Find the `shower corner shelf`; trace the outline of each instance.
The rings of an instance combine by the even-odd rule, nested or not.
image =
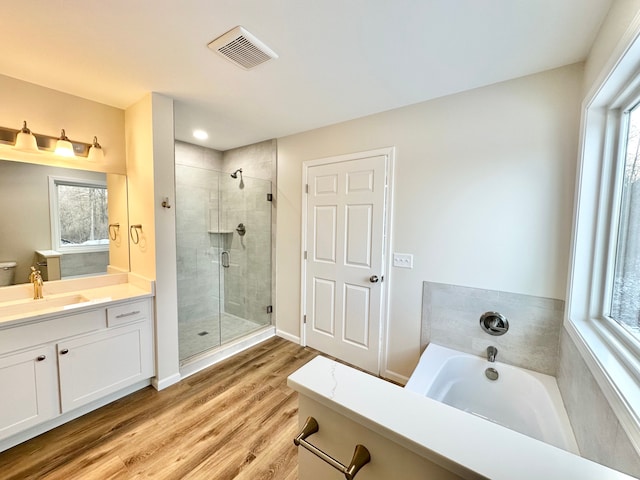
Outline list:
[[[208,233],[211,234],[230,234],[235,233],[231,230],[208,230]]]

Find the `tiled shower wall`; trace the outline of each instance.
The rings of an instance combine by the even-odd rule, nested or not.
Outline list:
[[[263,324],[270,323],[270,316],[266,314],[266,306],[272,303],[275,284],[271,264],[271,257],[274,249],[275,221],[274,202],[267,202],[267,194],[272,192],[271,186],[276,174],[276,144],[274,140],[222,152],[182,142],[176,141],[176,184],[178,208],[187,213],[177,217],[177,229],[178,243],[188,247],[178,252],[178,272],[179,280],[178,308],[182,318],[201,318],[218,311],[220,301],[224,301],[223,311]],[[219,255],[222,249],[229,251],[231,267],[224,273],[223,296],[219,296],[221,282],[218,272]],[[231,179],[228,173],[243,168],[243,181]],[[248,228],[245,237],[241,237],[234,231],[240,222]],[[227,233],[213,234],[207,233],[212,226]],[[188,280],[198,278],[198,286]],[[180,194],[181,187],[186,190]],[[219,198],[222,206],[219,210]]]
[[[217,268],[212,268],[212,264],[218,264],[219,259],[216,250],[212,249],[209,228],[209,211],[218,209],[218,171],[222,170],[222,156],[221,152],[177,141],[175,145],[176,210],[182,213],[176,216],[176,228],[177,242],[181,247],[177,252],[178,296],[179,319],[210,318],[218,314],[220,299],[220,286]]]
[[[563,316],[564,302],[559,300],[498,291],[427,282],[423,282],[422,332],[421,344],[424,349],[429,342],[481,356],[485,356],[487,346],[492,345],[498,348],[498,360],[510,364],[547,374],[555,375],[558,363],[558,345]],[[501,336],[492,336],[481,329],[479,322],[480,316],[486,311],[496,311],[505,316],[509,322],[509,331]]]
[[[240,189],[240,179],[224,182],[225,186],[222,192],[222,200],[225,207],[221,218],[222,226],[233,230],[242,222],[248,231],[244,237],[234,234],[230,239],[229,249],[232,267],[225,273],[224,294],[226,312],[263,324],[271,321],[265,311],[268,304],[273,306],[275,279],[271,261],[275,244],[275,212],[274,203],[267,201],[267,194],[271,192],[276,176],[276,140],[271,140],[223,152],[224,171],[231,172],[239,168],[243,168],[244,187]]]

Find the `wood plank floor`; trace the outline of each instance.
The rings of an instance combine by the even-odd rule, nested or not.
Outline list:
[[[148,387],[0,454],[0,478],[7,480],[41,479],[90,480],[155,478],[162,479],[260,480],[264,479],[297,480],[297,452],[292,440],[297,433],[297,393],[286,386],[287,376],[317,355],[315,351],[275,337],[160,392]]]

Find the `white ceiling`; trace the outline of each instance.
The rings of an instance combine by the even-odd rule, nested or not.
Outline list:
[[[176,138],[198,144],[190,135],[195,127],[209,131],[208,146],[222,150],[283,136],[578,62],[585,58],[612,0],[96,0],[15,0],[1,12],[0,28],[5,44],[0,58],[0,73],[121,108],[127,108],[151,90],[176,99]],[[207,43],[236,25],[242,25],[280,56],[247,72],[208,49]]]

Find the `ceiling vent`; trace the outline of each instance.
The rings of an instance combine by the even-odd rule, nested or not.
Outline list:
[[[209,48],[217,52],[237,65],[247,70],[255,67],[269,60],[278,58],[279,56],[249,32],[241,26],[238,26],[217,38],[208,44]]]

